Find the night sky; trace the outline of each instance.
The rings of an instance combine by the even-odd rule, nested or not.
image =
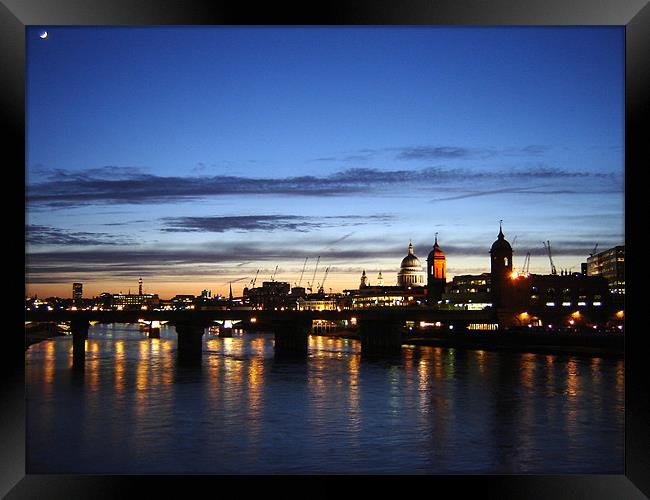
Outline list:
[[[541,241],[550,240],[556,268],[577,271],[597,243],[599,251],[624,243],[624,27],[499,28],[413,27],[278,28],[274,27],[148,27],[144,28],[28,27],[27,32],[27,198],[27,295],[71,297],[72,281],[84,282],[84,296],[137,290],[137,279],[143,277],[145,291],[168,298],[178,293],[199,294],[203,288],[227,295],[230,280],[236,296],[260,268],[257,284],[269,279],[278,265],[276,280],[297,282],[308,256],[302,286],[311,281],[317,257],[321,256],[316,283],[330,265],[325,290],[357,287],[364,268],[372,285],[381,270],[386,284],[392,286],[411,239],[423,265],[436,233],[447,258],[448,277],[489,271],[489,250],[503,218],[503,231],[515,249],[514,266],[519,270],[527,252],[531,252],[530,272],[550,273],[550,264]]]

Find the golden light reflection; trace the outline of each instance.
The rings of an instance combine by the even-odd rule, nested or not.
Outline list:
[[[475,351],[479,373],[482,375],[486,374],[485,373],[486,367],[486,352],[482,350],[478,350],[476,351]]]
[[[624,371],[624,360],[618,360],[616,367],[616,389],[622,399],[624,395],[625,372]]]
[[[150,345],[148,341],[141,341],[139,344],[139,356],[136,371],[136,388],[138,392],[136,394],[137,406],[138,414],[144,410],[144,400],[146,397],[146,390],[149,384],[149,373],[150,351]]]
[[[120,340],[115,344],[116,354],[114,364],[114,387],[118,394],[123,392],[125,387],[125,367],[124,346],[124,342]]]
[[[259,357],[251,358],[248,365],[248,417],[247,426],[249,434],[252,440],[257,438],[261,429],[262,424],[263,402],[264,374],[264,359]]]
[[[436,380],[440,380],[443,378],[442,355],[442,348],[438,347],[433,348],[434,356],[434,377]]]
[[[423,397],[425,397],[428,386],[429,365],[427,359],[421,358],[418,363],[418,386],[420,397],[420,407],[423,403]]]
[[[578,368],[575,358],[572,358],[567,361],[567,376],[566,380],[567,384],[567,394],[572,397],[578,396],[579,387]]]
[[[521,384],[528,389],[532,389],[534,386],[534,377],[536,362],[536,355],[531,353],[523,353],[521,356],[520,372]]]
[[[54,381],[55,363],[55,347],[54,340],[50,340],[45,343],[46,344],[44,349],[45,353],[43,360],[43,377],[48,393],[52,391],[52,385]]]
[[[220,375],[222,367],[222,356],[211,353],[207,356],[207,369],[210,381],[205,387],[215,395],[220,393],[221,383],[221,379]],[[208,339],[206,342],[206,347],[208,351],[216,351],[218,348],[218,340],[214,339]]]
[[[600,374],[601,366],[601,358],[595,357],[591,359],[591,367],[592,375],[596,376]]]
[[[171,386],[173,383],[173,368],[174,358],[172,354],[172,344],[170,340],[165,340],[160,343],[162,350],[160,354],[162,371],[160,369],[159,378],[160,383],[166,385]]]
[[[95,356],[85,360],[86,366],[86,375],[84,379],[91,394],[99,390],[100,369],[100,358]],[[85,342],[87,352],[89,351],[95,354],[99,352],[99,348],[98,341],[92,341],[90,344],[87,339]]]

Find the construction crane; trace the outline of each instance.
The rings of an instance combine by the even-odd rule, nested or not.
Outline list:
[[[276,265],[275,269],[271,277],[271,281],[273,282],[278,269],[278,265]]]
[[[302,281],[306,266],[308,258],[307,256],[305,259],[300,278],[297,284],[297,287],[300,287]]]
[[[260,269],[258,269],[254,278],[250,281],[249,286],[249,288],[254,288],[256,281],[258,275],[260,271]]]
[[[597,248],[598,246],[598,244],[597,242],[593,249],[589,255],[591,256],[589,257],[593,257],[596,253]]]
[[[549,259],[551,267],[551,274],[553,275],[557,275],[557,271],[552,259],[550,241],[546,240],[548,241],[543,243],[548,254]]]
[[[319,294],[323,294],[324,292],[324,287],[325,281],[327,277],[330,267],[331,266],[328,266],[325,271],[323,279],[321,284],[318,288],[318,292]]]
[[[532,255],[528,251],[525,257],[524,262],[521,269],[521,273],[520,274],[524,275],[528,275],[529,273],[530,255]]]
[[[307,289],[311,292],[312,292],[316,274],[318,266],[320,260],[320,256],[318,256],[317,261],[311,283],[308,282],[308,287]]]

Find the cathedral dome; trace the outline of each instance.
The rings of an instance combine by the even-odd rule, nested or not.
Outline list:
[[[398,286],[424,286],[424,273],[422,270],[422,266],[419,259],[414,255],[412,242],[410,242],[407,256],[403,258],[398,275]]]
[[[417,270],[421,270],[421,264],[418,258],[414,255],[413,251],[413,247],[412,243],[409,243],[409,248],[407,256],[402,260],[401,265],[401,269],[410,268],[417,268]]]

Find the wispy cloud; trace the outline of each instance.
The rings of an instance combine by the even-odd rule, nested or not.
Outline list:
[[[86,246],[109,245],[126,245],[133,244],[134,240],[128,237],[115,235],[107,233],[85,232],[77,232],[40,225],[28,225],[26,228],[26,243],[32,245],[73,245]]]
[[[323,162],[365,162],[382,156],[400,160],[426,161],[433,160],[450,160],[483,159],[505,157],[536,157],[544,154],[551,149],[545,145],[532,144],[521,147],[497,148],[475,148],[453,145],[427,145],[360,149],[339,154],[320,157],[308,161]]]
[[[27,187],[28,204],[55,207],[66,207],[97,203],[117,203],[136,204],[169,202],[214,197],[238,195],[329,196],[338,196],[381,191],[386,189],[393,190],[395,186],[416,183],[418,187],[435,189],[446,184],[457,185],[464,182],[503,182],[510,179],[522,183],[527,180],[543,179],[559,181],[571,179],[615,181],[616,174],[556,169],[542,165],[534,168],[510,170],[467,169],[432,167],[417,169],[384,170],[373,168],[357,168],[347,169],[324,176],[307,176],[276,178],[252,178],[239,176],[167,177],[132,172],[128,169],[94,169],[74,173],[59,171],[47,181],[32,184]]]
[[[257,215],[235,216],[189,217],[170,217],[161,219],[164,225],[161,230],[165,232],[206,232],[221,233],[229,231],[291,231],[304,232],[329,227],[339,227],[361,225],[376,221],[385,222],[392,220],[393,216],[381,215],[357,216],[331,216],[313,217],[290,215]]]

